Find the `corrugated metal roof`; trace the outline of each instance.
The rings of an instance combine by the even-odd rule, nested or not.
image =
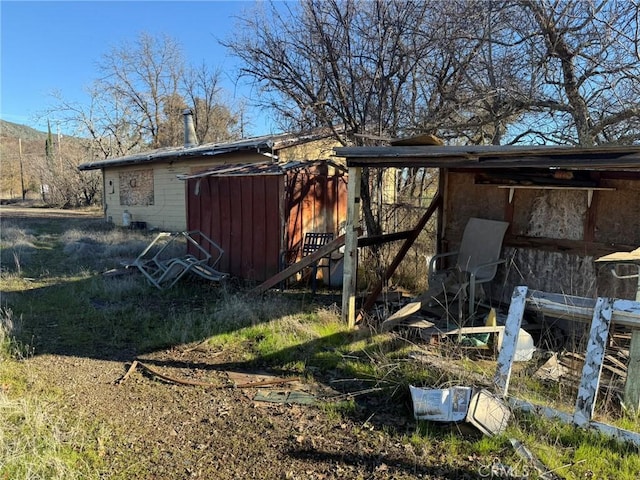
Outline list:
[[[334,149],[338,157],[346,157],[348,166],[367,166],[394,167],[417,166],[439,168],[487,168],[550,167],[612,169],[640,169],[640,146],[604,146],[583,148],[566,146],[521,146],[505,145],[503,146],[401,146],[379,147],[343,147]]]
[[[255,137],[224,143],[212,143],[200,145],[193,147],[170,147],[147,151],[121,157],[86,163],[79,165],[78,170],[91,170],[126,165],[142,164],[160,161],[178,160],[193,157],[199,157],[214,156],[245,151],[264,153],[269,154],[280,149],[328,137],[326,132],[306,134],[296,135],[288,133]]]
[[[322,165],[329,165],[340,170],[346,171],[345,166],[330,160],[319,160],[315,161],[292,161],[284,163],[264,162],[254,163],[228,164],[211,167],[203,171],[192,174],[184,175],[177,175],[178,179],[185,180],[213,176],[245,176],[268,175],[282,175],[288,171],[296,169],[316,167]]]

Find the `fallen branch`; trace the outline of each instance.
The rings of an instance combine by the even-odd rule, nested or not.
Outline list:
[[[125,374],[125,375],[115,382],[116,385],[119,385],[126,381],[127,379],[131,374],[137,368],[138,362],[137,360],[134,360],[129,368]]]
[[[138,361],[139,366],[149,373],[157,377],[169,382],[183,385],[194,386],[200,386],[212,388],[226,388],[227,386],[209,383],[210,382],[203,382],[195,380],[184,379],[180,379],[166,375]]]
[[[300,381],[300,377],[282,378],[252,382],[234,385],[222,385],[194,380],[175,378],[162,373],[149,366],[144,364],[138,360],[134,360],[125,375],[115,383],[119,385],[125,381],[138,366],[150,374],[168,382],[184,385],[193,386],[199,386],[218,389],[235,387],[236,388],[247,388],[268,386],[286,383],[291,383],[296,381]]]
[[[276,385],[286,383],[291,383],[296,381],[300,381],[300,377],[292,377],[286,379],[282,378],[271,380],[266,380],[254,382],[250,382],[242,384],[235,385],[236,388],[243,388],[260,387],[265,386]]]

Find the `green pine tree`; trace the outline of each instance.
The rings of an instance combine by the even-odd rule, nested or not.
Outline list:
[[[48,127],[48,132],[47,137],[45,143],[45,155],[48,163],[51,164],[53,160],[54,152],[53,143],[53,139],[50,126],[50,122],[48,119],[47,123]]]

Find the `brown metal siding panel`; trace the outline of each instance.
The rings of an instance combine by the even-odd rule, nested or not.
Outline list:
[[[218,268],[240,278],[257,281],[263,281],[277,273],[280,269],[282,242],[285,235],[283,221],[287,222],[286,226],[289,245],[301,245],[304,234],[308,231],[328,231],[338,234],[339,223],[346,219],[346,182],[344,178],[318,176],[305,170],[300,170],[295,174],[289,174],[289,184],[285,189],[285,175],[264,175],[227,177],[200,177],[199,195],[195,195],[196,178],[188,181],[188,229],[200,230],[220,245],[225,251]]]
[[[229,177],[221,177],[221,186],[225,186],[224,190],[226,194],[229,206],[228,210],[230,214],[230,234],[229,238],[230,246],[230,269],[233,274],[242,278],[244,273],[243,270],[243,257],[242,259],[243,248],[242,223],[243,225],[242,210],[242,206],[243,202],[247,201],[242,195],[242,188],[241,184],[244,179],[242,178],[238,179]]]
[[[269,278],[279,271],[280,261],[281,244],[284,226],[280,214],[280,204],[283,191],[281,186],[283,182],[283,176],[266,176],[262,178],[265,185],[265,195],[266,201],[265,214],[265,226],[264,245],[261,254],[263,257],[261,263],[264,267],[262,280]]]
[[[200,195],[194,194],[196,180],[190,180],[188,227],[191,230],[200,230],[219,244],[225,252],[218,266],[220,270],[244,279],[263,281],[279,271],[279,257],[282,229],[279,216],[280,186],[283,177],[275,176],[240,176],[238,177],[211,177],[201,178]]]
[[[263,250],[267,241],[266,218],[267,220],[267,199],[265,191],[265,183],[268,178],[260,177],[254,177],[252,196],[252,210],[249,215],[253,218],[252,233],[247,243],[250,247],[250,256],[254,271],[253,273],[254,279],[265,279],[267,278],[265,269],[260,267],[261,261],[261,257],[266,257]]]
[[[256,182],[256,177],[242,177],[237,180],[238,186],[237,196],[240,203],[239,208],[240,210],[236,220],[239,224],[240,231],[239,233],[241,241],[239,242],[240,256],[241,262],[240,269],[242,278],[251,279],[255,279],[256,271],[260,266],[254,263],[255,259],[253,255],[255,251],[253,245],[254,238],[256,234],[254,227],[258,221],[255,210],[255,204],[253,194]]]

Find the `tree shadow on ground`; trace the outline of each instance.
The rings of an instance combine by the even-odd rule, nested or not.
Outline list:
[[[346,452],[339,453],[301,447],[297,449],[292,449],[287,453],[292,457],[298,459],[308,459],[333,465],[342,465],[354,467],[362,478],[375,478],[376,473],[384,473],[393,479],[395,475],[410,474],[417,478],[474,479],[486,478],[480,466],[476,469],[471,468],[455,467],[448,465],[425,465],[416,460],[412,461],[408,458],[391,457],[383,452],[375,454],[357,454]]]

